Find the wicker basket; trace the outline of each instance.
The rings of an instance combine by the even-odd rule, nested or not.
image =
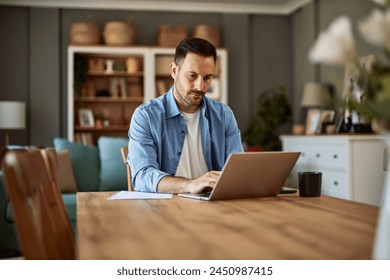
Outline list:
[[[159,26],[157,36],[157,45],[165,47],[176,47],[180,42],[182,40],[186,38],[188,34],[186,26],[182,25],[173,26],[164,24]]]
[[[207,40],[211,43],[217,48],[221,46],[220,39],[220,33],[218,28],[204,24],[201,24],[196,26],[194,32],[193,37],[202,38]]]
[[[90,45],[99,44],[100,42],[100,31],[98,25],[94,23],[73,23],[71,26],[69,34],[70,39],[70,43],[76,45]]]
[[[114,21],[110,22],[106,22],[103,34],[105,44],[110,45],[122,46],[131,45],[134,43],[134,31],[133,26],[126,22],[121,22]]]

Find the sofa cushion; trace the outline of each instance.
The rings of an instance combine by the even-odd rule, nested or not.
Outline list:
[[[59,168],[58,173],[58,181],[59,187],[62,193],[76,193],[77,191],[77,185],[73,172],[72,165],[69,152],[68,150],[63,150],[61,151],[57,151],[57,155]]]
[[[120,150],[122,146],[127,146],[128,142],[128,138],[114,137],[109,137],[101,136],[98,141],[98,145],[100,161],[100,178],[99,191],[115,191],[127,189],[127,178],[126,167],[122,159]]]
[[[78,187],[78,191],[96,191],[99,185],[99,158],[98,151],[97,147],[84,145],[77,143],[70,142],[69,140],[62,138],[54,138],[54,145],[56,150],[69,150],[73,171]]]

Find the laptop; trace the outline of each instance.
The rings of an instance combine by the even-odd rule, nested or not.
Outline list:
[[[177,194],[181,197],[205,200],[223,200],[244,198],[265,197],[271,197],[279,194],[300,155],[300,152],[283,152],[252,152],[232,153],[228,158],[225,164],[213,190],[209,193],[205,193],[193,194],[187,193]]]

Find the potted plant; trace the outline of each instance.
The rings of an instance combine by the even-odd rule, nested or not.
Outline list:
[[[247,146],[248,146],[247,151],[254,150],[264,150],[268,151],[277,150],[281,150],[281,143],[279,139],[278,130],[283,124],[291,124],[292,120],[292,111],[287,97],[285,94],[285,89],[282,85],[278,87],[269,89],[263,92],[258,98],[257,109],[251,120],[248,128],[243,135],[243,139]],[[257,149],[253,149],[253,147],[258,147]]]

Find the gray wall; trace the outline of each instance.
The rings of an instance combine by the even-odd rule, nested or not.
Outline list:
[[[29,62],[29,48],[30,44],[29,37],[29,10],[9,7],[0,7],[0,35],[1,39],[0,48],[0,100],[29,101],[30,89],[29,77],[30,73]],[[30,123],[29,118],[27,118],[26,126],[27,130],[20,130],[10,131],[9,136],[10,144],[23,144],[28,143],[29,139]],[[4,132],[0,130],[0,147],[4,146]]]
[[[163,23],[188,25],[191,33],[195,24],[204,23],[219,26],[222,34],[223,45],[229,51],[229,104],[235,113],[240,129],[244,131],[254,111],[257,98],[266,89],[280,85],[284,85],[294,110],[294,122],[301,122],[303,115],[299,104],[304,83],[310,81],[330,82],[340,85],[342,78],[343,70],[309,64],[307,54],[319,30],[324,30],[337,15],[345,13],[355,20],[364,18],[373,5],[370,1],[338,0],[318,0],[307,5],[292,15],[282,16],[208,13],[206,14],[194,13],[89,10],[14,7],[0,6],[0,32],[2,40],[0,47],[0,100],[23,100],[27,102],[27,129],[23,131],[12,131],[10,137],[11,144],[27,144],[53,146],[52,139],[57,136],[66,137],[67,93],[66,61],[69,28],[72,22],[90,20],[99,23],[102,29],[104,22],[111,20],[133,20],[136,30],[136,45],[155,45],[158,25]],[[373,51],[358,37],[359,50],[362,55]],[[2,131],[0,131],[0,147],[4,144]]]

